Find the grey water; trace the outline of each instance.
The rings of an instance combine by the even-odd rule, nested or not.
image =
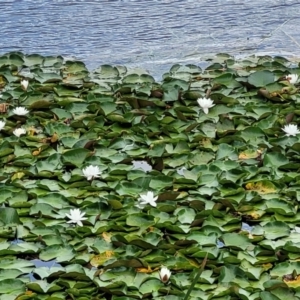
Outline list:
[[[227,52],[234,55],[242,55],[258,53],[265,53],[273,55],[296,56],[300,48],[300,34],[299,29],[300,2],[296,0],[271,0],[267,1],[255,0],[250,1],[234,0],[163,0],[159,1],[151,0],[125,0],[121,1],[89,0],[2,0],[0,16],[1,32],[0,54],[12,51],[21,51],[25,53],[38,53],[44,55],[63,55],[84,61],[89,69],[93,69],[103,64],[118,64],[146,69],[154,76],[162,75],[173,63],[192,63],[196,64],[208,55],[220,52]]]

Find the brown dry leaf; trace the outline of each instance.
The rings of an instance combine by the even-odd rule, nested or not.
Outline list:
[[[152,232],[156,229],[153,227],[149,227],[147,231],[150,232]]]
[[[114,252],[109,250],[106,250],[105,253],[107,258],[109,258],[113,256],[114,256]]]
[[[25,176],[25,173],[21,172],[18,172],[14,174],[11,179],[12,181],[16,179],[20,179]]]
[[[53,143],[54,143],[58,141],[58,137],[57,133],[54,133],[50,140],[52,144]]]
[[[24,299],[24,294],[26,296],[30,296],[34,294],[34,292],[30,290],[26,290],[28,291],[25,291],[25,293],[21,295],[16,298],[15,299],[15,300]]]
[[[283,282],[285,282],[289,287],[293,287],[295,288],[300,287],[300,275],[297,275],[296,278],[291,278],[287,275],[283,277]],[[292,275],[291,277],[293,277]]]
[[[108,260],[115,255],[113,251],[106,251],[103,253],[99,253],[101,254],[96,255],[91,259],[90,263],[93,267],[97,267],[102,265]]]
[[[275,193],[276,191],[276,190],[272,183],[267,183],[262,181],[260,182],[255,182],[247,183],[245,187],[248,190],[250,190],[258,192],[260,194],[266,194]]]
[[[257,220],[261,218],[265,213],[265,212],[261,210],[259,211],[253,211],[248,213],[248,216],[252,217],[251,218],[251,220]]]
[[[0,113],[6,113],[7,111],[7,107],[10,105],[7,103],[0,103]]]
[[[146,274],[154,272],[156,270],[152,270],[150,266],[147,267],[149,268],[136,268],[136,271],[139,273],[148,273]]]
[[[103,232],[102,234],[102,238],[107,242],[111,242],[111,236],[113,235],[106,232]]]
[[[33,127],[30,127],[28,130],[28,134],[29,136],[33,136],[37,133],[37,129]]]
[[[260,156],[261,154],[261,150],[247,150],[245,151],[244,151],[240,153],[238,158],[241,160],[251,159],[252,158],[256,158]]]
[[[271,263],[265,263],[267,264],[262,264],[263,269],[266,271],[274,267],[273,266]]]
[[[32,155],[35,156],[39,155],[42,151],[42,148],[39,148],[39,149],[32,152]]]

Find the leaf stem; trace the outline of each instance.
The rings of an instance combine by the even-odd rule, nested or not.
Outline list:
[[[205,266],[207,262],[207,258],[208,254],[207,252],[206,255],[201,265],[199,270],[198,271],[198,272],[194,278],[194,279],[185,296],[183,300],[188,300],[189,297],[192,291],[200,276],[204,270]]]

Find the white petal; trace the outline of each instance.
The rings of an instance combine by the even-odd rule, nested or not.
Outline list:
[[[203,107],[205,108],[202,108],[204,113],[207,114],[208,114],[209,110],[207,107]]]
[[[147,195],[143,195],[141,194],[140,196],[142,200],[145,200],[143,201],[148,202],[148,198]]]
[[[157,205],[158,204],[154,201],[150,201],[149,204],[152,206],[156,207]]]
[[[147,204],[137,203],[135,206],[140,209],[143,209],[146,205]]]
[[[85,213],[86,212],[79,212],[79,214],[80,218],[84,217]]]

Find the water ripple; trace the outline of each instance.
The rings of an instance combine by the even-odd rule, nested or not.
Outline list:
[[[143,0],[131,1],[113,1],[19,0],[7,0],[0,3],[5,9],[1,11],[0,19],[1,27],[1,41],[0,52],[4,53],[8,51],[19,50],[29,53],[39,53],[45,55],[71,55],[85,61],[89,68],[94,68],[103,63],[118,63],[148,68],[152,72],[161,74],[163,69],[176,62],[186,61],[188,56],[194,53],[202,54],[224,52],[238,53],[250,51],[288,52],[295,53],[299,50],[283,33],[277,37],[275,32],[285,23],[288,29],[299,26],[298,16],[300,11],[300,3],[295,0],[281,0],[265,1],[255,0],[247,2],[230,0],[226,1],[215,0],[207,1],[188,0],[166,1],[147,1]],[[299,34],[294,30],[288,34],[293,34],[294,39],[300,41]],[[193,55],[190,62],[197,63],[198,59]]]

